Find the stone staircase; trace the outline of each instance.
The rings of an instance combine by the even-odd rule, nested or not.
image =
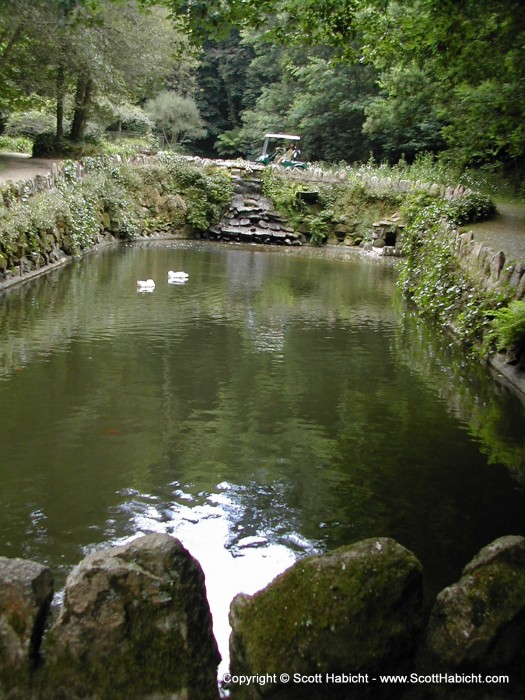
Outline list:
[[[294,232],[293,228],[287,224],[286,218],[274,210],[270,199],[264,196],[261,191],[261,182],[258,177],[234,174],[235,182],[235,192],[230,206],[219,223],[208,231],[205,238],[230,242],[269,244],[274,245],[301,246],[305,240],[302,234]]]

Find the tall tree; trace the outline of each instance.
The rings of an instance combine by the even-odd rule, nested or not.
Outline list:
[[[390,2],[384,13],[374,15],[365,30],[367,40],[363,53],[383,71],[383,84],[386,89],[383,105],[377,104],[377,113],[382,109],[393,113],[400,105],[414,103],[408,94],[399,95],[400,77],[419,74],[418,109],[413,111],[414,119],[408,128],[413,128],[418,120],[430,124],[438,119],[441,124],[441,137],[457,160],[464,164],[503,161],[523,161],[525,152],[525,6],[518,0],[464,0],[460,3],[425,0],[411,0],[407,3]],[[421,92],[428,98],[426,116],[422,110]]]
[[[2,12],[0,16],[0,108],[9,109],[22,105],[30,92],[56,95],[56,130],[58,137],[63,135],[66,98],[70,94],[74,100],[70,136],[75,141],[82,141],[88,120],[98,100],[109,97],[115,102],[134,102],[152,97],[170,83],[184,83],[186,91],[195,88],[189,73],[195,69],[195,52],[177,23],[162,4],[136,0],[36,0],[30,4],[23,0],[2,0]]]
[[[76,26],[69,36],[66,46],[69,57],[70,72],[75,82],[74,112],[70,136],[73,141],[82,140],[90,110],[97,95],[111,95],[124,101],[132,101],[150,97],[161,90],[173,67],[177,33],[165,10],[159,7],[144,9],[133,0],[118,2],[105,2],[98,6],[98,12]]]
[[[165,144],[173,148],[190,140],[204,136],[206,132],[196,104],[193,98],[181,96],[171,91],[163,91],[154,98],[146,102],[145,109],[161,133]]]
[[[254,54],[251,47],[242,42],[238,31],[233,30],[227,39],[216,41],[208,40],[204,42],[198,73],[199,92],[196,96],[204,118],[213,125],[214,129],[221,130],[234,127],[240,124],[240,113],[244,106],[244,99],[247,71]]]
[[[274,38],[287,44],[331,46],[345,61],[369,62],[383,74],[384,106],[391,118],[382,121],[386,136],[381,138],[380,102],[372,109],[367,127],[379,143],[388,144],[389,151],[409,149],[442,147],[442,139],[459,161],[464,163],[505,162],[525,164],[525,8],[522,0],[439,0],[265,0],[192,0],[188,7],[197,33],[207,33],[224,23],[262,28]],[[428,101],[419,100],[411,121],[410,108],[396,91],[404,80],[404,88],[418,72],[422,80]],[[394,132],[408,129],[406,140]],[[181,7],[181,0],[170,0],[172,7]],[[403,119],[395,120],[398,106],[404,107],[399,114]],[[408,103],[415,104],[407,93]]]
[[[22,107],[28,104],[28,98],[33,92],[43,89],[48,90],[52,83],[48,67],[54,44],[53,34],[56,28],[59,14],[57,2],[53,0],[38,0],[28,3],[23,0],[3,0],[0,15],[0,110],[7,110],[14,106]]]

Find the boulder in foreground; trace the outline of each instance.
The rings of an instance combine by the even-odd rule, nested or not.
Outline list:
[[[273,699],[338,698],[381,698],[386,690],[375,684],[333,684],[325,682],[325,674],[351,674],[400,673],[410,663],[420,622],[422,591],[421,565],[415,556],[391,538],[370,539],[340,548],[329,554],[304,558],[278,577],[263,590],[252,596],[240,595],[235,598],[230,609],[232,632],[230,643],[232,675],[275,674],[275,682],[232,686],[232,698],[257,698],[269,696]],[[323,683],[280,683],[282,673],[309,675],[322,674]]]
[[[200,700],[211,700],[217,697],[216,669],[220,658],[212,631],[212,623],[201,566],[177,540],[165,534],[154,534],[141,537],[124,546],[94,552],[86,557],[68,576],[63,607],[57,620],[50,631],[46,643],[45,692],[55,697],[79,698],[84,697],[109,699],[139,697],[150,694],[155,697]]]
[[[427,664],[435,669],[458,670],[488,672],[493,669],[507,669],[525,664],[525,538],[520,536],[505,536],[484,547],[464,569],[460,580],[442,591],[438,596],[431,615],[426,636]]]
[[[53,579],[50,569],[38,563],[26,560],[0,557],[0,684],[7,688],[14,683],[21,688],[27,682],[29,672],[36,666],[46,618],[53,595]]]

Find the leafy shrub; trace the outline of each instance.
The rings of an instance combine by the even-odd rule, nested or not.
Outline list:
[[[288,178],[282,177],[275,173],[273,169],[269,167],[263,171],[262,184],[263,194],[271,199],[277,209],[289,213],[305,210],[303,201],[297,196],[298,192],[306,191],[306,184]]]
[[[512,301],[509,305],[494,312],[491,324],[490,340],[498,350],[507,349],[514,349],[520,352],[525,351],[525,303],[521,301]]]
[[[142,108],[127,102],[120,102],[116,104],[107,99],[102,98],[98,100],[98,117],[107,127],[107,131],[116,135],[121,134],[147,135],[153,130],[154,123]]]
[[[29,154],[32,152],[33,142],[28,138],[24,136],[17,136],[19,137],[1,135],[0,138],[0,151],[3,151],[15,153],[25,153]]]
[[[446,220],[458,226],[483,220],[489,218],[495,214],[496,210],[495,204],[489,196],[478,192],[474,192],[449,200],[436,197],[427,192],[418,191],[407,195],[403,204],[402,209],[405,218],[413,225],[418,226],[422,223],[425,227],[429,222],[434,222],[438,220]]]
[[[463,225],[489,219],[496,214],[496,207],[490,196],[477,192],[473,192],[449,201],[444,208],[444,212],[452,222],[458,225]]]
[[[214,146],[221,157],[240,157],[246,152],[248,145],[246,140],[243,135],[241,126],[219,134]]]
[[[31,110],[23,112],[15,112],[10,115],[6,123],[5,130],[5,134],[9,136],[24,136],[32,140],[38,135],[44,132],[51,131],[54,127],[55,118],[52,114],[35,110]]]
[[[32,153],[34,157],[59,157],[75,159],[79,159],[87,155],[94,155],[100,150],[95,143],[79,143],[71,141],[64,137],[57,137],[54,132],[44,132],[37,135],[34,142]]]
[[[312,216],[307,218],[307,222],[310,230],[310,241],[315,245],[321,245],[326,242],[333,226],[333,222],[330,213],[323,212],[317,216]]]
[[[488,290],[471,280],[458,262],[450,237],[453,224],[447,216],[449,203],[435,198],[427,193],[419,193],[408,196],[402,210],[406,222],[404,251],[405,255],[399,281],[404,294],[414,302],[419,312],[446,327],[453,327],[458,338],[468,348],[480,347],[490,323],[490,314],[508,302],[505,292],[500,290]]]
[[[207,132],[204,127],[204,123],[200,115],[198,107],[194,99],[190,97],[185,97],[173,91],[164,90],[154,98],[147,101],[144,110],[155,124],[165,143],[172,147],[205,136]]]
[[[103,139],[100,144],[100,152],[105,155],[119,155],[125,157],[131,157],[140,153],[146,153],[151,154],[156,153],[159,149],[158,139],[154,136],[150,134],[149,135],[121,138],[117,140],[111,140]]]

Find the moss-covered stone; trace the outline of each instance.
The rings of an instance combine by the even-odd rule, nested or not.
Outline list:
[[[48,568],[35,562],[18,559],[8,559],[0,556],[0,697],[12,697],[16,691],[23,697],[29,680],[29,675],[37,663],[45,620],[53,594],[53,577]]]
[[[521,666],[525,660],[525,538],[517,536],[508,536],[500,538],[484,548],[477,555],[464,569],[460,581],[444,589],[438,596],[430,618],[426,636],[426,664],[434,669],[487,671],[493,669]]]
[[[421,565],[414,555],[391,539],[382,538],[366,540],[337,550],[330,554],[305,558],[286,571],[262,591],[252,596],[240,595],[234,599],[230,612],[232,631],[230,646],[232,675],[276,674],[276,682],[263,685],[232,686],[232,698],[258,698],[269,694],[273,698],[298,698],[381,697],[381,688],[365,685],[355,686],[356,695],[352,695],[348,685],[318,684],[310,685],[290,684],[279,686],[279,674],[354,673],[395,673],[410,660],[420,620],[421,592]]]
[[[212,700],[217,697],[216,669],[220,658],[212,632],[211,617],[205,593],[204,576],[199,565],[176,539],[161,534],[142,537],[125,546],[99,551],[87,556],[67,577],[63,609],[49,633],[45,646],[46,662],[40,678],[40,698],[64,697],[115,700],[155,696],[189,698],[193,700]]]

